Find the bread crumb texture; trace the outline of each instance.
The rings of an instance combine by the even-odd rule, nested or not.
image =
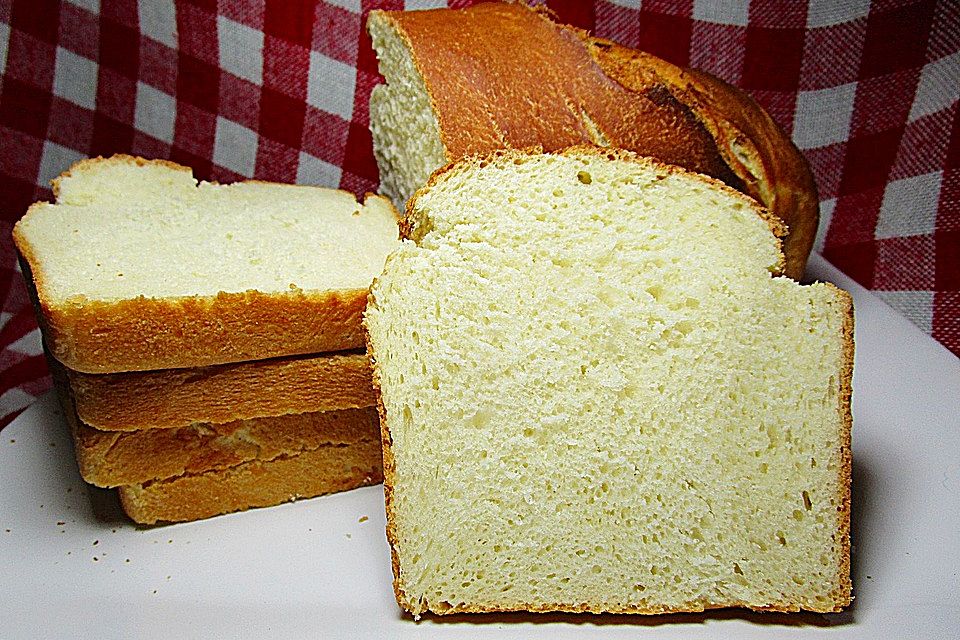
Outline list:
[[[382,198],[371,197],[362,205],[351,193],[330,189],[250,181],[224,185],[196,181],[188,168],[169,163],[119,156],[82,162],[56,181],[57,202],[35,204],[16,228],[22,251],[29,260],[44,302],[57,308],[73,301],[113,301],[137,298],[171,298],[255,291],[288,295],[291,290],[318,291],[366,289],[396,242],[396,218],[391,206]]]
[[[438,174],[412,200],[409,212],[410,237],[392,256],[372,291],[365,316],[385,421],[388,534],[394,547],[397,599],[409,611],[561,610],[653,613],[733,606],[761,609],[835,611],[849,603],[849,296],[828,284],[803,285],[776,275],[782,262],[777,238],[757,204],[716,182],[625,153],[576,148],[559,154],[502,153],[466,161]]]

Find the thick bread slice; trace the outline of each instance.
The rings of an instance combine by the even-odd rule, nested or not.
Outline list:
[[[365,316],[381,410],[388,526],[398,603],[413,614],[511,610],[655,613],[737,606],[760,610],[836,612],[850,602],[849,552],[850,402],[853,350],[851,297],[828,283],[804,286],[779,275],[781,223],[750,199],[709,178],[620,151],[576,147],[554,155],[508,151],[463,161],[439,172],[410,200],[404,241],[373,285]]]
[[[300,413],[333,411],[374,406],[375,402],[369,363],[364,352],[349,352],[280,358],[198,368],[110,374],[88,374],[72,371],[67,372],[80,420],[91,427],[106,431],[139,431],[147,429],[184,427],[196,423],[222,424],[235,421]]]
[[[189,169],[167,162],[118,156],[81,161],[54,182],[55,204],[35,203],[13,230],[27,280],[33,285],[43,335],[54,356],[72,370],[95,373],[189,367],[362,347],[360,319],[369,284],[382,267],[384,256],[397,245],[396,212],[387,199],[369,195],[362,205],[349,193],[328,189],[251,181],[227,185],[196,183]]]
[[[131,486],[120,487],[118,491],[124,511],[136,522],[147,524],[196,520],[256,507],[273,506],[284,502],[348,490],[381,482],[382,475],[379,440],[371,438],[343,446],[326,445],[291,456],[285,456],[268,461],[254,460],[226,469]]]
[[[376,87],[371,96],[371,130],[381,177],[381,191],[401,205],[437,168],[466,155],[502,148],[541,147],[549,151],[584,142],[624,148],[715,177],[761,201],[787,224],[790,233],[784,238],[787,276],[800,278],[813,243],[819,218],[817,192],[807,163],[790,139],[750,97],[704,72],[682,69],[660,59],[590,36],[587,32],[554,22],[549,13],[523,5],[492,3],[463,9],[398,12],[371,11],[367,25],[387,84]]]
[[[122,432],[98,430],[84,423],[77,414],[75,400],[63,368],[51,361],[54,385],[72,435],[80,474],[87,483],[102,487],[140,484],[171,477],[223,469],[253,460],[266,461],[326,446],[343,447],[363,442],[379,435],[378,417],[373,407],[268,416],[219,424],[197,423],[185,427]]]

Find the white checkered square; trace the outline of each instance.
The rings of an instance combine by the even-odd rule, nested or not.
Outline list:
[[[639,10],[641,7],[641,0],[609,0],[610,3],[619,6],[631,9]]]
[[[311,51],[308,83],[307,102],[313,106],[330,113],[337,115],[348,121],[351,120],[353,112],[356,71],[353,67],[315,51]]]
[[[807,28],[825,27],[850,22],[867,16],[870,10],[871,0],[845,0],[841,2],[834,0],[808,0]]]
[[[747,26],[749,17],[749,3],[741,0],[694,0],[692,15],[694,19],[720,24],[740,26]]]
[[[299,157],[299,161],[296,180],[297,184],[314,185],[335,188],[339,186],[342,173],[341,168],[313,156],[304,152],[300,152]]]
[[[834,198],[826,200],[820,202],[820,215],[819,224],[813,248],[816,253],[822,253],[827,233],[837,201]]]
[[[817,148],[844,141],[848,139],[857,86],[855,82],[833,87],[811,91],[799,91],[797,98],[796,112],[793,135],[794,142],[801,149]]]
[[[927,334],[932,333],[932,325],[934,292],[921,290],[880,291],[876,290],[871,292],[882,299],[890,306],[905,316]]]
[[[361,0],[327,0],[327,4],[337,6],[356,14],[361,14]]]
[[[262,85],[263,64],[264,32],[233,21],[223,16],[217,16],[217,23],[219,54],[219,62],[223,69],[239,77],[258,85]]]
[[[446,0],[405,0],[405,10],[419,10],[426,9],[445,8],[448,6]]]
[[[909,116],[910,122],[945,109],[958,100],[958,92],[960,92],[960,51],[925,65],[923,69]]]
[[[176,48],[178,42],[175,0],[138,0],[140,29],[143,34],[171,48]]]
[[[942,180],[942,171],[892,181],[887,184],[879,213],[875,234],[878,239],[931,234],[935,231],[937,211]]]
[[[78,55],[62,47],[57,47],[56,52],[53,92],[56,96],[90,110],[95,110],[98,81],[98,65],[94,61]]]
[[[173,144],[176,109],[175,98],[143,82],[138,82],[137,86],[134,124],[136,129],[168,144]]]
[[[37,356],[43,354],[43,348],[41,338],[41,334],[39,329],[34,329],[15,341],[8,345],[8,350],[28,356]]]
[[[245,177],[252,177],[254,173],[258,146],[258,138],[257,133],[228,119],[218,116],[216,126],[213,161],[217,164]]]
[[[5,72],[9,44],[10,30],[10,26],[6,23],[0,21],[0,73]]]
[[[36,184],[49,189],[51,181],[69,168],[74,163],[85,158],[85,154],[47,140],[44,143]]]
[[[19,388],[11,388],[0,396],[0,416],[7,416],[15,412],[30,406],[37,398]]]
[[[85,9],[95,14],[100,14],[100,0],[67,0],[68,3]]]

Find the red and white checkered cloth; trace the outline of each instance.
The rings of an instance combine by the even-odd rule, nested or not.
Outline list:
[[[35,199],[50,199],[49,180],[80,158],[122,152],[170,159],[193,167],[199,178],[228,181],[245,178],[337,186],[359,193],[377,189],[378,173],[372,156],[367,104],[371,90],[380,81],[373,52],[362,26],[364,13],[373,8],[420,8],[447,5],[443,0],[333,0],[313,3],[284,0],[0,0],[0,413],[0,428],[50,385],[39,344],[39,336],[9,236],[12,225]],[[594,2],[546,0],[562,20],[677,63],[705,69],[750,92],[791,135],[810,160],[819,185],[823,218],[816,250],[893,306],[960,356],[960,8],[955,0],[908,2],[872,0],[598,0]]]

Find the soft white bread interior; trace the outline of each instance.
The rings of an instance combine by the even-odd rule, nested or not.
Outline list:
[[[36,292],[45,339],[54,356],[71,369],[94,373],[188,367],[360,347],[362,342],[359,320],[368,287],[397,241],[397,214],[387,199],[371,195],[361,204],[351,194],[338,190],[250,181],[228,185],[197,183],[188,168],[165,162],[116,155],[112,158],[82,161],[53,183],[57,203],[36,203],[15,227],[14,238]]]
[[[787,224],[789,233],[784,236],[785,274],[800,279],[815,237],[819,218],[817,193],[808,164],[791,140],[756,102],[739,90],[703,72],[681,68],[653,56],[594,37],[584,31],[556,22],[548,10],[519,3],[483,3],[463,9],[371,12],[366,23],[386,84],[375,87],[370,98],[370,116],[374,150],[380,172],[381,191],[401,206],[434,170],[460,157],[499,149],[539,146],[548,151],[583,143],[624,148],[715,177],[759,200]]]
[[[655,613],[735,606],[764,610],[836,612],[850,602],[849,553],[850,402],[852,366],[852,309],[849,295],[826,283],[803,286],[781,275],[780,223],[752,200],[709,178],[624,152],[582,148],[551,154],[502,152],[457,163],[435,175],[409,202],[405,239],[372,287],[365,320],[381,406],[388,524],[398,602],[411,613],[509,610]]]

